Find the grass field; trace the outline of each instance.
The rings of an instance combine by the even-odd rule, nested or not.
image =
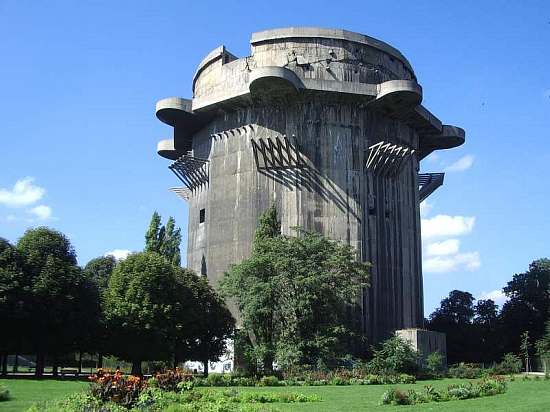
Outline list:
[[[24,411],[30,407],[33,403],[43,401],[62,398],[70,394],[88,387],[88,383],[83,381],[55,380],[46,379],[42,380],[20,379],[0,379],[0,384],[7,386],[10,392],[11,399],[0,403],[0,412],[17,412]]]
[[[432,403],[414,406],[389,406],[379,405],[379,401],[383,392],[392,386],[404,389],[411,388],[422,389],[424,385],[430,384],[436,387],[445,387],[460,380],[445,379],[440,381],[426,381],[411,385],[396,385],[297,387],[255,388],[237,388],[243,391],[275,391],[298,392],[306,394],[316,394],[322,398],[322,402],[298,404],[277,404],[273,406],[282,411],[341,411],[350,412],[354,411],[407,412],[425,411],[478,412],[488,411],[533,412],[550,412],[550,381],[530,381],[526,382],[520,379],[509,383],[507,393],[490,397],[467,400],[438,403]],[[12,395],[12,400],[0,403],[0,411],[13,412],[24,411],[35,402],[44,400],[61,398],[68,394],[87,388],[87,382],[45,380],[41,381],[31,380],[0,380],[4,385],[8,386]],[[216,390],[225,390],[221,388]]]

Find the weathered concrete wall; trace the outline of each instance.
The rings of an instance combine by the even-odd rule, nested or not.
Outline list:
[[[362,259],[372,262],[372,285],[364,299],[364,325],[374,339],[375,330],[387,335],[396,328],[418,326],[422,323],[422,291],[418,237],[419,219],[417,205],[417,162],[411,159],[397,178],[379,178],[364,170],[367,150],[372,143],[390,138],[415,147],[418,139],[413,130],[398,120],[389,119],[353,104],[335,103],[319,96],[281,106],[254,106],[236,110],[214,120],[194,140],[194,156],[209,158],[209,185],[190,200],[188,265],[200,274],[202,257],[206,258],[209,278],[214,286],[231,263],[237,263],[249,255],[254,231],[260,213],[275,201],[281,216],[283,232],[290,234],[294,225],[316,231],[354,246]],[[295,136],[300,152],[307,163],[306,169],[289,171],[279,170],[272,173],[259,173],[256,167],[250,140],[282,135]],[[206,207],[206,223],[199,223],[198,211]],[[375,199],[369,208],[369,198]],[[218,134],[221,129],[229,133]]]
[[[193,81],[193,112],[180,109],[181,118],[171,119],[167,110],[157,114],[161,120],[174,126],[176,139],[180,133],[192,141],[192,156],[208,160],[208,182],[194,189],[189,201],[188,265],[198,273],[205,273],[215,287],[229,266],[249,256],[254,232],[260,214],[274,202],[280,214],[283,232],[289,234],[293,226],[300,226],[354,246],[358,252],[358,258],[372,263],[371,287],[361,297],[362,317],[365,332],[373,342],[388,336],[397,329],[421,327],[423,322],[423,307],[418,184],[419,152],[424,154],[441,147],[463,142],[463,134],[457,137],[454,129],[445,129],[437,119],[419,104],[422,92],[408,61],[391,46],[359,34],[335,30],[293,28],[253,34],[251,56],[239,60],[221,47],[210,53],[201,63]],[[275,139],[286,135],[298,150],[305,164],[303,168],[282,167],[258,170],[251,141]],[[388,177],[366,167],[370,146],[382,141],[414,150],[414,155],[405,157],[401,168]],[[163,143],[162,155],[172,159],[184,154]],[[199,223],[200,209],[205,209],[205,223]],[[190,137],[185,130],[194,130]]]

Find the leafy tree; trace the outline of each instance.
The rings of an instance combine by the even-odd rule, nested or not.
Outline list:
[[[180,266],[181,262],[180,250],[181,238],[181,229],[175,227],[175,220],[170,216],[165,226],[161,224],[161,216],[155,211],[152,216],[150,224],[145,236],[146,243],[145,248],[145,252],[155,252],[160,254],[167,258],[172,263],[177,266]]]
[[[463,324],[470,324],[475,314],[475,310],[473,304],[474,300],[475,300],[471,293],[457,290],[454,290],[449,293],[449,297],[442,300],[439,308],[430,316],[430,321],[434,318],[440,318],[458,325]]]
[[[478,357],[477,362],[494,362],[500,359],[500,354],[498,330],[498,307],[492,299],[478,300],[474,307],[475,316],[473,320],[474,327],[472,332],[472,336],[478,343],[477,353]]]
[[[546,323],[545,333],[541,339],[537,341],[535,345],[536,347],[537,353],[540,357],[543,363],[545,373],[548,373],[548,364],[550,364],[550,317]]]
[[[418,354],[411,346],[411,345],[400,337],[395,336],[384,341],[379,348],[373,348],[373,356],[371,360],[368,364],[369,369],[373,373],[385,375],[400,373],[415,374],[418,369]]]
[[[103,314],[103,309],[104,299],[107,289],[109,280],[116,265],[116,260],[112,255],[108,255],[95,258],[89,261],[84,268],[84,274],[89,282],[96,286],[97,294],[96,300],[101,304],[101,311],[98,315],[99,319],[93,332],[93,338],[91,344],[86,346],[91,347],[90,352],[98,352],[98,363],[100,368],[103,362],[103,355],[106,350],[109,337],[109,332],[107,323]]]
[[[199,278],[193,273],[195,283],[198,293],[198,298],[195,308],[198,313],[194,323],[193,333],[189,343],[189,358],[192,360],[202,361],[204,365],[204,374],[208,375],[208,361],[217,361],[226,352],[227,346],[227,341],[233,336],[235,324],[235,320],[226,306],[222,297],[216,293],[204,278]]]
[[[28,330],[30,320],[29,313],[29,301],[30,293],[29,280],[23,270],[23,265],[22,258],[16,249],[7,240],[0,238],[0,323],[4,332],[0,336],[0,354],[2,358],[2,374],[7,374],[7,359],[8,353],[18,353],[24,348],[26,331]]]
[[[521,359],[517,356],[511,353],[506,353],[501,361],[495,367],[495,374],[516,374],[521,372],[522,367],[522,363]]]
[[[445,358],[440,352],[436,351],[429,354],[426,359],[426,368],[428,372],[434,376],[442,376],[445,371]]]
[[[161,216],[155,211],[152,216],[148,229],[145,235],[145,252],[153,252],[160,253],[161,239]]]
[[[181,237],[181,233],[180,228],[175,228],[175,222],[174,218],[170,217],[164,227],[163,236],[160,247],[160,253],[164,256],[173,264],[180,267],[181,261],[180,251]]]
[[[105,298],[105,315],[111,331],[111,339],[113,344],[110,350],[113,354],[132,363],[132,374],[141,374],[141,362],[147,360],[169,359],[173,352],[173,337],[178,328],[183,328],[177,319],[181,312],[179,305],[178,295],[181,291],[177,276],[177,268],[160,255],[153,252],[143,252],[130,255],[127,259],[118,263],[110,278]]]
[[[550,259],[539,259],[529,264],[529,270],[524,273],[514,275],[512,279],[503,290],[509,299],[503,306],[499,319],[500,329],[499,334],[502,340],[502,351],[519,353],[521,344],[521,333],[528,331],[531,338],[535,341],[539,340],[544,334],[544,326],[550,310]]]
[[[89,331],[93,329],[99,313],[99,306],[93,285],[89,283],[76,263],[76,255],[69,239],[60,232],[44,227],[27,230],[17,244],[18,251],[22,257],[24,270],[28,277],[29,297],[27,301],[30,315],[29,341],[37,356],[36,375],[43,374],[45,354],[51,354],[54,360],[54,375],[57,371],[56,365],[59,355],[80,347],[89,339]]]
[[[489,299],[485,300],[478,300],[475,305],[474,308],[475,315],[474,319],[474,323],[481,325],[495,326],[498,320],[498,307],[493,300]]]
[[[449,293],[449,296],[441,301],[440,307],[431,314],[428,325],[429,329],[445,333],[447,336],[447,355],[450,363],[454,363],[462,361],[477,361],[476,348],[476,340],[472,338],[472,333],[474,329],[472,323],[475,313],[473,296],[468,292],[454,290]]]
[[[529,373],[530,371],[530,359],[529,354],[531,345],[530,342],[529,331],[525,331],[521,336],[521,351],[524,358],[526,372]]]
[[[255,234],[253,246],[255,250],[262,250],[265,241],[279,237],[281,234],[281,223],[280,223],[275,205],[271,205],[265,212],[261,214]]]
[[[87,277],[95,282],[100,290],[104,291],[107,287],[109,279],[116,265],[116,259],[112,255],[108,255],[95,258],[89,261],[84,268],[84,273]]]
[[[261,368],[268,372],[272,371],[275,354],[276,339],[275,335],[276,329],[276,307],[277,303],[276,294],[277,282],[275,278],[276,274],[270,258],[261,254],[253,253],[251,257],[232,267],[221,282],[220,287],[223,295],[236,301],[241,315],[243,326],[250,340],[251,346],[247,351],[246,356],[250,362],[259,364]],[[254,369],[257,365],[251,365]]]
[[[274,360],[282,367],[298,363],[311,365],[334,362],[337,357],[349,352],[357,339],[356,326],[353,322],[350,308],[361,288],[367,285],[368,265],[357,261],[356,252],[352,247],[330,240],[320,235],[297,229],[297,237],[280,235],[280,226],[275,207],[271,207],[260,218],[251,256],[239,264],[231,267],[221,282],[221,289],[224,296],[235,299],[242,318],[243,328],[250,338],[251,346],[249,357],[266,373],[271,373]]]

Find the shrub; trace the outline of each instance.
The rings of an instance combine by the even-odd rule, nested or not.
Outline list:
[[[409,397],[409,393],[402,391],[398,389],[392,388],[383,393],[381,402],[382,404],[401,405],[411,405],[411,400]]]
[[[472,379],[481,378],[483,375],[483,371],[481,368],[474,364],[461,363],[453,366],[448,370],[448,376],[453,378],[466,379]]]
[[[206,378],[207,387],[208,386],[230,386],[231,376],[229,375],[225,375],[213,373],[210,373]]]
[[[179,368],[172,370],[168,369],[161,372],[156,373],[153,378],[148,380],[148,384],[151,386],[157,387],[162,390],[169,391],[174,391],[181,390],[180,383],[185,382],[191,382],[193,378],[191,374],[185,373]]]
[[[238,376],[232,378],[232,386],[236,386],[251,387],[256,385],[257,381],[255,378],[251,377]]]
[[[488,378],[481,380],[478,384],[480,391],[480,396],[489,396],[499,394],[506,392],[506,383],[504,379],[500,377],[491,377],[493,378]]]
[[[443,375],[445,367],[444,358],[442,354],[438,352],[432,352],[427,356],[426,361],[426,371],[434,377],[440,377]]]
[[[519,374],[522,368],[522,363],[521,359],[517,356],[511,353],[504,354],[504,356],[502,361],[496,365],[494,369],[494,373],[503,375],[508,374]]]
[[[31,406],[26,412],[84,412],[127,412],[128,409],[115,403],[109,402],[105,403],[94,397],[89,393],[77,393],[71,395],[64,399],[60,400],[38,403]]]
[[[425,388],[426,401],[429,402],[438,402],[440,401],[442,397],[440,393],[432,386],[428,384]]]
[[[256,384],[256,386],[261,386],[265,387],[270,386],[280,386],[280,384],[279,379],[275,376],[263,376]]]
[[[441,393],[431,386],[426,386],[423,392],[412,390],[405,392],[395,388],[392,388],[384,392],[381,398],[381,404],[390,405],[411,405],[430,402],[441,402],[453,400],[460,400],[494,395],[506,392],[506,384],[503,378],[497,377],[484,379],[474,384],[470,383],[466,384],[449,385],[446,391]]]
[[[338,376],[333,376],[328,383],[330,385],[342,386],[346,385],[350,385],[351,378],[346,378]]]
[[[10,399],[10,393],[8,388],[4,385],[0,384],[0,401],[6,401]]]
[[[415,375],[418,369],[418,353],[404,340],[396,336],[384,341],[379,349],[374,349],[372,361],[368,362],[367,367],[371,373],[380,374],[388,374],[392,375],[400,373]]]
[[[467,399],[473,397],[471,389],[472,389],[472,385],[468,385],[452,385],[448,387],[447,392],[448,398],[452,400],[453,399]]]
[[[126,377],[118,370],[114,373],[107,370],[98,369],[97,373],[88,378],[91,382],[90,391],[91,395],[102,402],[112,402],[127,407],[133,406],[137,401],[142,391],[146,386],[145,381],[139,377],[133,376]]]

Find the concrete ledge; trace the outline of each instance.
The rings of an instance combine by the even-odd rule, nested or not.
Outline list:
[[[252,95],[256,94],[260,95],[295,93],[304,88],[302,82],[298,76],[292,71],[283,67],[275,66],[267,66],[252,70],[249,79],[249,90]]]
[[[462,145],[465,141],[465,130],[459,127],[450,125],[443,125],[441,133],[437,134],[420,134],[419,148],[420,150],[419,157],[421,160],[435,150],[450,149]]]
[[[414,74],[412,67],[409,62],[399,50],[380,40],[358,33],[340,29],[333,29],[314,27],[290,27],[267,30],[253,33],[250,43],[253,45],[263,42],[291,38],[322,38],[343,40],[357,43],[369,46],[375,48],[384,52],[399,60]]]
[[[381,109],[392,112],[404,112],[420,104],[422,100],[422,88],[415,81],[403,80],[391,80],[377,85],[377,94],[376,99],[371,104],[378,109]]]
[[[157,154],[164,158],[171,160],[177,160],[183,153],[178,152],[175,148],[173,139],[165,139],[157,142]]]
[[[163,98],[156,103],[156,115],[159,120],[171,126],[175,127],[176,123],[192,121],[194,115],[192,112],[192,100],[176,97]]]

